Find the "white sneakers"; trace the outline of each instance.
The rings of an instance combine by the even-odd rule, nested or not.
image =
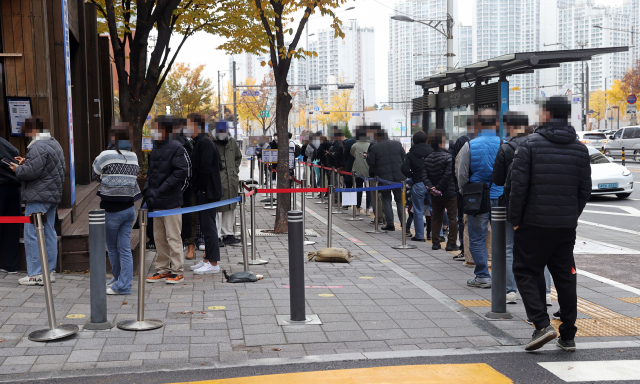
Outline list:
[[[373,209],[371,208],[367,208],[366,211],[366,215],[368,216],[372,214],[373,214]]]
[[[201,251],[205,251],[205,246],[206,245],[202,244],[200,245],[199,245],[198,249]]]
[[[113,290],[109,287],[106,291],[107,295],[123,295]]]
[[[517,296],[516,292],[510,292],[506,294],[506,304],[516,304]]]
[[[220,271],[220,267],[216,265],[216,266],[211,265],[209,262],[203,262],[203,266],[201,268],[194,270],[194,274],[202,275],[203,274],[210,274],[219,273]]]
[[[190,270],[194,271],[195,270],[199,269],[203,267],[205,263],[204,260],[203,260],[198,263],[194,265],[190,266]]]
[[[41,286],[44,285],[44,280],[41,273],[38,275],[30,276],[26,276],[22,278],[21,277],[18,281],[20,285],[26,285],[30,286],[39,285]],[[50,274],[51,283],[55,283],[55,271],[51,271]]]

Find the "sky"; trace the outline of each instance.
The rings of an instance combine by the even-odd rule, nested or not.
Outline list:
[[[387,59],[389,39],[388,19],[397,0],[353,0],[346,3],[342,8],[356,7],[352,10],[343,12],[338,15],[344,23],[350,19],[357,19],[360,25],[366,27],[374,26],[375,30],[375,40],[381,42],[375,46],[376,64],[376,103],[388,101],[387,95],[388,63]],[[217,71],[226,71],[229,67],[229,56],[223,51],[215,49],[221,44],[225,42],[224,38],[204,33],[198,33],[188,39],[178,56],[176,62],[185,62],[193,65],[206,64],[205,74],[212,79],[217,88]],[[453,21],[465,25],[470,25],[472,21],[472,10],[476,0],[457,0],[459,9],[459,20]],[[312,18],[309,23],[309,34],[313,33],[318,30],[328,28],[331,20],[327,18]],[[624,0],[600,0],[596,3],[610,5],[619,5]],[[176,47],[178,43],[178,36],[173,36],[172,41],[172,47]],[[231,77],[227,75],[223,78],[223,83]]]

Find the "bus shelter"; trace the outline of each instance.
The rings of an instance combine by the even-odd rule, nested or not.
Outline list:
[[[533,73],[537,70],[549,68],[558,68],[563,63],[589,61],[593,56],[628,51],[628,46],[551,51],[512,53],[447,71],[417,80],[415,84],[422,87],[424,95],[412,100],[411,122],[413,131],[421,129],[428,132],[436,128],[443,128],[454,138],[466,133],[466,120],[480,109],[489,108],[496,110],[500,118],[500,136],[504,137],[501,116],[509,110],[509,76],[520,74]]]

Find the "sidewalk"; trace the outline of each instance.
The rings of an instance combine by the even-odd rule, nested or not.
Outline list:
[[[16,275],[2,276],[0,282],[0,381],[135,371],[256,363],[255,359],[280,358],[276,360],[261,360],[262,364],[282,363],[282,359],[311,356],[361,353],[430,350],[460,348],[477,348],[519,345],[530,338],[533,329],[523,321],[526,317],[522,303],[507,306],[514,316],[513,320],[488,320],[482,316],[491,309],[487,306],[492,291],[466,287],[466,281],[474,271],[453,260],[450,253],[431,250],[428,243],[419,243],[416,250],[397,250],[390,248],[401,243],[401,231],[376,235],[368,234],[370,218],[357,222],[344,221],[350,214],[333,215],[333,246],[348,248],[353,256],[351,264],[305,262],[306,282],[307,314],[317,314],[324,324],[280,327],[274,315],[289,313],[287,236],[257,237],[257,258],[269,260],[269,264],[250,268],[256,273],[264,275],[264,279],[255,283],[223,284],[221,275],[194,276],[187,268],[194,262],[186,262],[185,283],[177,286],[161,283],[147,284],[146,318],[163,320],[165,327],[156,330],[136,333],[114,328],[108,331],[81,331],[73,338],[47,343],[30,342],[27,337],[31,331],[48,327],[43,288],[18,286]],[[640,300],[619,300],[640,295],[579,274],[579,342],[633,341],[640,346]],[[58,322],[84,325],[90,316],[88,275],[57,275],[53,288]],[[305,247],[305,253],[324,248],[326,241],[326,205],[315,204],[315,199],[307,201],[306,227],[319,233],[318,244]],[[115,322],[136,317],[137,285],[134,281],[132,296],[108,296],[109,319]],[[222,268],[235,272],[242,271],[240,247],[222,247]],[[256,203],[257,229],[272,228],[273,212]],[[147,266],[155,256],[155,252],[147,252]],[[555,301],[549,313],[557,311],[558,307]]]

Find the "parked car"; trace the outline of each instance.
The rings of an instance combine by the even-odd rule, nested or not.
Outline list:
[[[629,170],[625,167],[612,161],[595,148],[588,146],[591,166],[592,190],[592,195],[598,195],[615,194],[618,198],[623,199],[629,197],[633,191],[633,187],[634,181],[633,176]]]
[[[608,156],[614,156],[612,155],[620,156],[623,146],[625,149],[625,156],[629,159],[636,161],[640,161],[640,126],[628,126],[620,129],[609,137],[609,142],[604,145],[605,155]]]
[[[578,138],[581,142],[587,146],[596,148],[601,149],[609,140],[605,134],[600,132],[588,131],[581,131],[576,133]]]

